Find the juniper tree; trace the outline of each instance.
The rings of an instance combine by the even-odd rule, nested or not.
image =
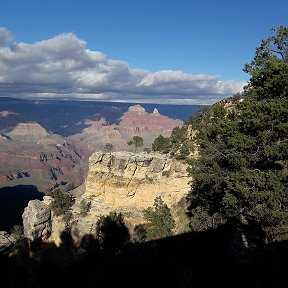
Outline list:
[[[153,207],[147,207],[149,208],[143,210],[144,219],[148,221],[147,228],[147,238],[150,239],[154,239],[167,237],[172,235],[173,234],[173,230],[175,227],[175,222],[171,214],[171,211],[167,205],[162,199],[160,196],[159,196],[154,199],[154,202]]]

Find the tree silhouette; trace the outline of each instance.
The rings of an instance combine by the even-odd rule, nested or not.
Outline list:
[[[96,236],[102,248],[107,252],[115,252],[120,250],[122,246],[128,243],[130,239],[129,231],[125,224],[123,216],[121,213],[112,212],[107,216],[101,216],[96,225]]]

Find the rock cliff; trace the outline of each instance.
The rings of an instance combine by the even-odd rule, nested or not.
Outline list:
[[[142,153],[136,154],[129,152],[124,152],[106,153],[96,152],[89,158],[89,171],[85,182],[86,188],[85,194],[95,196],[100,199],[112,209],[118,209],[141,210],[153,205],[154,197],[161,196],[169,207],[178,202],[183,196],[187,194],[190,188],[189,183],[189,178],[186,171],[187,165],[161,154],[154,154]]]
[[[161,196],[164,201],[170,207],[178,203],[182,198],[186,196],[190,189],[190,179],[186,171],[187,165],[165,155],[142,153],[136,154],[128,152],[118,152],[110,153],[96,152],[89,158],[89,168],[88,175],[85,182],[84,193],[78,196],[72,208],[72,218],[70,222],[72,234],[78,238],[86,234],[94,234],[97,221],[101,215],[106,215],[114,211],[123,213],[127,225],[131,230],[135,225],[144,223],[142,211],[149,206],[153,206],[154,200],[157,196]],[[25,235],[30,239],[43,238],[50,236],[49,240],[51,240],[58,244],[60,243],[60,234],[65,228],[65,224],[61,217],[54,217],[53,214],[49,214],[49,197],[44,197],[44,203],[37,200],[30,201],[23,215]],[[81,215],[81,201],[91,202],[91,209],[85,216]]]
[[[99,152],[95,152],[89,159],[89,168],[83,195],[77,198],[76,202],[73,208],[74,213],[79,215],[80,211],[80,202],[84,200],[91,203],[91,211],[84,217],[77,217],[74,222],[74,227],[80,235],[94,232],[97,219],[102,215],[108,215],[111,211],[121,212],[125,219],[126,225],[132,230],[136,224],[144,223],[142,210],[154,205],[154,199],[160,195],[164,202],[170,207],[178,203],[181,199],[187,195],[190,190],[190,179],[187,172],[187,165],[169,157],[167,155],[157,154],[122,152],[107,153]]]
[[[3,254],[4,254],[10,250],[14,245],[15,241],[16,241],[14,237],[5,231],[0,231],[0,257],[2,253]]]
[[[21,122],[11,126],[4,131],[0,131],[0,187],[9,182],[9,185],[16,185],[20,183],[29,184],[37,186],[39,190],[44,191],[52,189],[60,185],[65,185],[72,182],[75,187],[82,184],[86,175],[88,158],[94,151],[107,151],[107,143],[112,144],[112,151],[132,151],[133,147],[129,146],[127,143],[133,136],[138,135],[144,139],[144,145],[138,149],[150,148],[155,139],[160,134],[167,136],[170,135],[174,127],[183,125],[182,121],[169,118],[160,114],[158,110],[154,109],[153,113],[149,113],[140,105],[129,106],[128,111],[123,114],[119,114],[114,124],[109,123],[104,117],[98,118],[98,115],[91,115],[91,119],[86,119],[83,123],[83,132],[67,138],[46,131],[44,127],[35,122]],[[7,117],[7,110],[1,112],[2,117]],[[116,114],[113,108],[111,114]],[[12,131],[8,132],[13,127]]]
[[[149,133],[157,132],[165,136],[170,136],[172,132],[173,128],[179,126],[180,127],[184,124],[183,121],[176,119],[176,120],[160,114],[158,110],[155,108],[152,113],[146,112],[144,108],[139,105],[130,106],[128,112],[125,112],[121,118],[118,127],[119,131],[125,132],[136,133],[151,132]]]

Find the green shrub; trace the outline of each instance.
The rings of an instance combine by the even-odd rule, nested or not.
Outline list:
[[[138,150],[136,149],[140,147],[143,146],[144,142],[144,139],[140,136],[133,136],[132,140],[128,141],[127,143],[130,147],[132,144],[135,148],[135,152]]]
[[[62,218],[65,223],[68,223],[72,220],[73,216],[72,212],[70,211],[66,211],[63,216]]]

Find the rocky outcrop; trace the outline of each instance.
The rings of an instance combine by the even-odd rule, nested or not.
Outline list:
[[[4,110],[6,111],[0,111],[0,117],[7,117],[11,115],[18,115],[18,113],[10,112],[12,111],[8,111]]]
[[[51,232],[51,211],[48,205],[51,203],[52,197],[44,196],[43,201],[37,200],[33,200],[29,201],[28,206],[24,210],[22,217],[23,220],[24,236],[31,240],[43,239],[42,240],[46,239],[50,236]]]
[[[85,182],[86,188],[82,197],[89,197],[98,201],[98,207],[100,202],[106,211],[119,211],[129,216],[134,223],[142,220],[142,210],[153,205],[154,200],[157,196],[161,196],[164,201],[170,207],[174,204],[178,203],[181,198],[187,195],[190,189],[190,179],[186,170],[187,164],[182,163],[165,155],[142,153],[136,154],[128,152],[124,152],[106,153],[96,152],[89,158],[89,171]]]
[[[142,209],[152,205],[155,197],[160,196],[170,206],[180,200],[188,191],[190,187],[188,183],[190,179],[187,174],[187,165],[161,154],[156,154],[123,152],[107,153],[96,152],[89,158],[89,170],[86,182],[86,189],[85,194],[94,195],[103,199],[106,204],[116,207],[130,207]]]
[[[138,105],[130,106],[128,109],[128,111],[131,112],[135,112],[139,114],[147,112],[144,110],[146,109],[141,106],[142,105],[136,104]]]
[[[157,154],[121,152],[106,153],[100,152],[96,152],[89,158],[89,169],[87,178],[84,185],[84,193],[77,196],[75,203],[72,207],[72,218],[69,223],[74,239],[78,239],[87,234],[95,234],[97,221],[100,217],[115,211],[123,214],[126,224],[132,230],[134,226],[145,222],[143,218],[142,210],[154,205],[154,199],[160,195],[164,202],[170,207],[178,203],[190,190],[190,179],[186,170],[188,165],[172,159],[165,155]],[[61,233],[66,227],[62,216],[56,217],[50,212],[49,205],[51,201],[50,197],[45,196],[43,201],[34,200],[30,201],[23,214],[24,230],[25,236],[32,240],[39,239],[46,239],[49,235],[49,240],[54,241],[58,246],[61,242]],[[91,208],[85,216],[81,215],[81,202],[91,203]]]
[[[151,113],[155,114],[159,114],[159,112],[157,108],[154,108],[153,112]]]
[[[187,164],[172,159],[165,155],[157,154],[121,152],[106,153],[100,152],[95,152],[89,159],[89,169],[83,194],[77,198],[73,208],[73,215],[72,234],[81,237],[86,234],[95,234],[97,220],[101,217],[115,211],[123,215],[127,226],[132,231],[135,226],[145,222],[143,218],[143,209],[153,206],[155,197],[160,196],[168,206],[173,208],[181,199],[187,195],[190,190],[190,178],[187,172]],[[91,202],[91,209],[85,216],[81,216],[81,201]],[[57,244],[59,238],[55,232],[53,239]]]

